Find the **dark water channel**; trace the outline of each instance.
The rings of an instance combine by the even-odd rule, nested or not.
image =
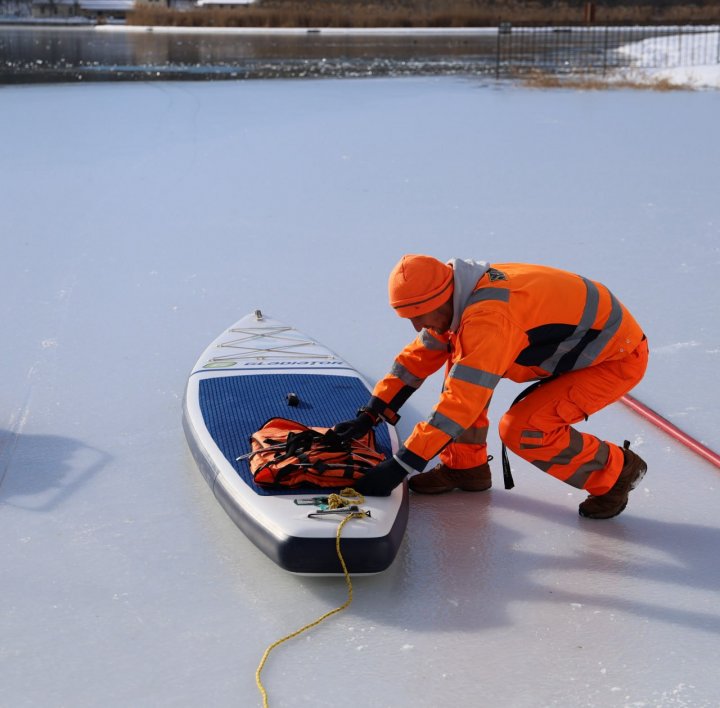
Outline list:
[[[279,33],[195,33],[156,31],[129,31],[120,29],[17,27],[0,26],[0,83],[15,83],[168,79],[214,79],[345,76],[399,76],[411,74],[494,74],[498,36],[493,31],[455,34],[352,34],[317,32]]]

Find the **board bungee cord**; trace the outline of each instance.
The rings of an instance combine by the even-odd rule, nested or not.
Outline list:
[[[342,570],[335,551],[334,523],[320,529],[316,517],[307,518],[293,503],[293,497],[310,498],[318,494],[317,480],[309,479],[302,489],[264,484],[267,480],[255,480],[247,453],[250,437],[273,419],[288,418],[310,428],[329,428],[356,415],[357,409],[367,403],[372,389],[355,368],[315,339],[283,322],[255,310],[226,328],[204,349],[190,373],[183,403],[183,423],[190,450],[214,496],[243,533],[270,559],[289,572],[304,575],[342,576]],[[386,497],[374,497],[364,504],[371,514],[364,524],[346,526],[343,535],[343,556],[350,573],[367,575],[382,572],[394,562],[406,530],[409,504],[405,485]],[[385,423],[375,428],[377,449],[387,456],[392,454],[398,443],[395,431]],[[326,460],[326,477],[337,475],[336,460]],[[328,488],[352,486],[353,474]]]

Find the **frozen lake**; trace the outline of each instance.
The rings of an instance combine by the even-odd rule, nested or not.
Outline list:
[[[720,193],[717,92],[676,92],[535,90],[446,77],[434,78],[24,86],[0,88],[0,311],[4,328],[0,390],[0,542],[3,600],[0,612],[0,704],[4,707],[259,706],[254,673],[265,646],[345,600],[343,580],[296,578],[278,569],[248,542],[215,501],[186,449],[179,416],[186,378],[199,353],[224,327],[258,306],[330,346],[374,382],[413,333],[386,305],[386,275],[403,252],[556,265],[606,283],[646,329],[651,348],[650,370],[634,394],[707,445],[719,449],[718,417]],[[345,613],[273,653],[263,674],[272,706],[593,706],[717,706],[720,684],[714,660],[720,634],[718,471],[619,404],[593,417],[586,427],[615,442],[630,439],[650,468],[622,517],[596,523],[577,516],[580,494],[513,458],[516,489],[502,490],[497,434],[490,436],[496,485],[490,494],[412,497],[409,530],[395,565],[379,576],[355,579],[355,602]],[[430,411],[438,382],[430,382],[404,407],[401,436]],[[503,381],[490,408],[496,422],[520,387]]]

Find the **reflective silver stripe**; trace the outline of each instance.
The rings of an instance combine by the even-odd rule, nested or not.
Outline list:
[[[396,361],[393,365],[390,371],[390,374],[400,379],[403,383],[413,388],[418,388],[423,383],[424,379],[420,378],[409,372],[406,368]]]
[[[613,295],[609,293],[611,301],[611,311],[598,337],[586,346],[578,358],[573,368],[574,370],[592,365],[597,357],[620,327],[623,318],[621,305]]]
[[[601,442],[597,454],[592,460],[578,468],[568,479],[564,480],[567,484],[579,489],[583,489],[588,480],[589,476],[593,473],[605,467],[609,458],[609,449],[606,443]]]
[[[448,377],[490,389],[494,389],[502,377],[496,374],[492,374],[486,371],[465,365],[459,364],[454,364],[449,371]]]
[[[532,461],[533,465],[546,472],[554,465],[559,465],[564,466],[570,464],[575,457],[583,450],[583,439],[581,434],[573,428],[570,428],[570,441],[568,446],[549,461]]]
[[[433,350],[448,351],[448,344],[438,339],[430,333],[428,329],[423,329],[418,337],[420,342],[426,349]]]
[[[429,424],[450,436],[453,440],[460,436],[464,431],[465,429],[457,423],[443,414],[434,410],[428,419]]]
[[[609,455],[609,449],[606,443],[600,442],[598,452],[594,458],[581,466],[568,478],[564,480],[569,485],[579,489],[583,489],[590,475],[606,466]],[[583,450],[583,442],[582,435],[572,427],[570,433],[570,445],[548,462],[540,461],[532,461],[533,465],[546,472],[554,465],[568,465]]]
[[[480,428],[469,428],[459,435],[455,440],[456,443],[479,445],[486,444],[489,427],[487,426]]]
[[[526,438],[530,437],[531,438],[542,438],[544,434],[542,431],[529,430],[525,430],[520,433],[521,438],[525,437]]]
[[[586,297],[585,306],[580,319],[572,335],[570,335],[562,342],[559,345],[552,356],[539,365],[547,371],[554,372],[563,356],[576,346],[587,333],[596,319],[599,300],[599,292],[596,286],[590,281],[581,277],[586,289]]]
[[[496,301],[509,302],[510,290],[504,288],[486,287],[482,287],[473,292],[467,300],[466,307],[481,301]]]
[[[520,449],[532,449],[541,448],[544,446],[544,442],[523,442],[524,438],[526,440],[529,438],[543,438],[544,433],[540,431],[529,430],[521,431],[520,438]]]

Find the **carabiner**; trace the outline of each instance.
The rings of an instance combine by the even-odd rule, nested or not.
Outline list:
[[[313,497],[308,499],[294,499],[294,503],[297,505],[311,505],[323,507],[328,505],[328,497]]]
[[[348,515],[353,514],[361,515],[371,517],[371,512],[368,510],[363,510],[355,505],[333,509],[318,510],[318,511],[308,514],[308,518],[314,518],[332,514]]]

